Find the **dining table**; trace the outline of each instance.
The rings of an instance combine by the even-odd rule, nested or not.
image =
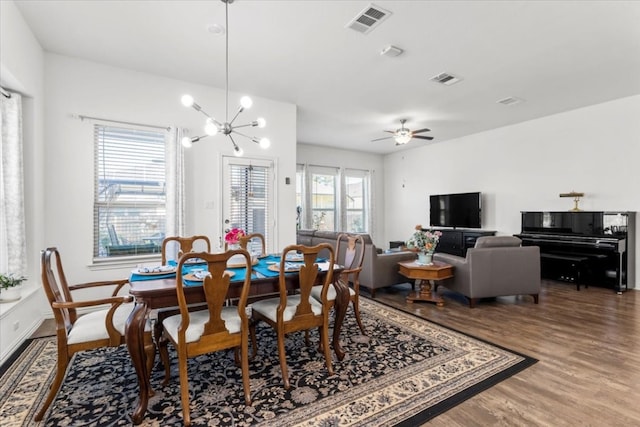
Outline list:
[[[143,421],[147,410],[149,398],[154,393],[150,383],[151,374],[147,369],[146,354],[144,350],[144,338],[145,328],[151,310],[178,307],[176,287],[176,262],[170,261],[167,266],[134,269],[130,274],[130,293],[135,299],[135,305],[127,320],[125,336],[127,346],[136,374],[139,386],[139,395],[138,402],[132,414],[132,422],[137,425]],[[251,269],[251,285],[249,294],[250,300],[275,294],[279,291],[280,264],[281,258],[277,255],[253,257],[254,264]],[[342,324],[350,301],[349,284],[342,280],[337,280],[344,267],[334,264],[334,276],[333,284],[336,290],[334,327],[332,338],[333,349],[339,361],[346,356],[339,341]],[[206,303],[202,281],[188,281],[185,277],[194,277],[194,272],[206,270],[206,265],[195,263],[184,267],[181,273],[185,283],[185,296],[188,304]],[[231,300],[239,296],[247,271],[246,265],[230,265],[228,269],[231,273],[231,283],[227,297]],[[285,276],[288,291],[296,291],[298,280],[298,273],[294,267],[290,270],[286,267]],[[323,258],[315,260],[319,268],[319,281],[327,272],[330,264]],[[297,261],[291,260],[292,265]]]

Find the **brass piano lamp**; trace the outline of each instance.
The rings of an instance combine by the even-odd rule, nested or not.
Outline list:
[[[574,208],[570,210],[572,211],[581,211],[578,206],[579,201],[581,197],[584,197],[584,193],[581,193],[573,191],[572,192],[566,193],[561,193],[560,192],[559,197],[572,197],[574,200]]]

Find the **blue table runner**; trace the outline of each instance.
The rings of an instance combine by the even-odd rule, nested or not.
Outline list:
[[[252,267],[252,279],[256,279],[264,277],[275,277],[279,276],[279,272],[268,269],[270,265],[279,265],[281,260],[280,256],[269,255],[265,257],[258,259],[258,263]],[[172,278],[176,278],[176,272],[156,275],[145,275],[137,274],[132,271],[129,281],[142,281]],[[246,271],[245,267],[229,268],[226,269],[234,273],[231,282],[240,282],[245,279]],[[203,264],[191,264],[183,266],[182,274],[185,275],[197,270],[202,270],[207,267]],[[190,286],[201,285],[202,281],[189,281],[185,280],[185,284]],[[176,261],[170,260],[167,265],[177,266]],[[319,257],[316,262],[321,263],[327,260]],[[258,277],[258,273],[263,277]]]

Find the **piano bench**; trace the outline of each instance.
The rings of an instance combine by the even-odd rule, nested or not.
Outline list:
[[[560,254],[541,253],[540,255],[541,259],[547,259],[568,262],[566,263],[570,263],[570,266],[573,271],[576,285],[578,291],[580,290],[581,278],[583,270],[584,270],[585,264],[589,259],[588,257],[584,257],[568,255]],[[584,284],[585,288],[589,285]]]

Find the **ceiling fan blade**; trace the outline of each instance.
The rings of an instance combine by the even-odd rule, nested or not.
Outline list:
[[[380,138],[372,140],[371,142],[375,142],[377,141],[389,139],[394,138],[392,137],[383,137],[385,138]]]
[[[412,138],[418,139],[433,140],[434,138],[435,137],[425,136],[420,136],[414,135]]]
[[[430,129],[426,128],[423,129],[418,130],[411,132],[414,134],[420,133],[432,131]]]
[[[397,132],[395,131],[387,130],[383,130],[383,132],[395,134]]]

